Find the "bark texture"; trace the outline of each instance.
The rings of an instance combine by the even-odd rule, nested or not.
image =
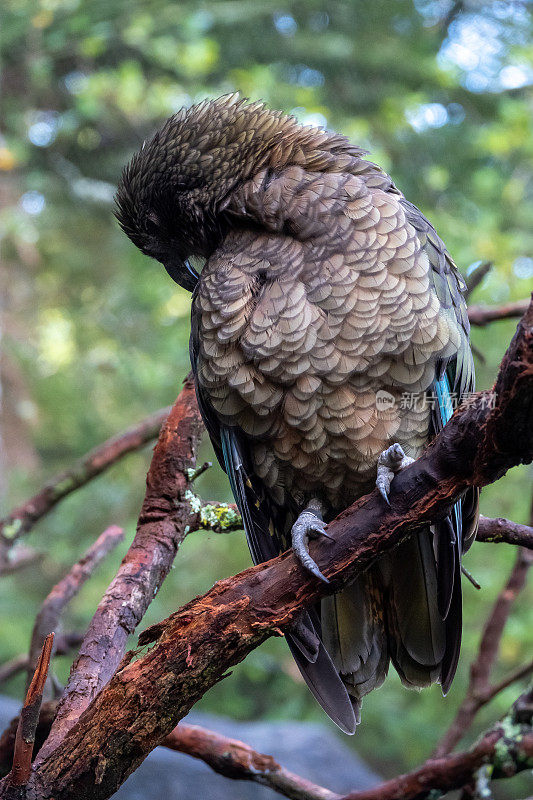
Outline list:
[[[178,548],[187,531],[187,524],[191,511],[189,502],[185,496],[188,487],[187,470],[195,466],[196,450],[203,429],[191,381],[187,380],[161,430],[147,478],[147,488],[134,539],[117,573],[103,597],[93,618],[74,664],[49,737],[40,756],[53,752],[65,734],[116,670],[125,652],[128,638],[134,631],[170,569]]]

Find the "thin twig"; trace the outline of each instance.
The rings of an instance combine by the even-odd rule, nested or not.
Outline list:
[[[533,562],[533,552],[522,549],[518,551],[516,560],[505,586],[499,594],[486,623],[482,634],[476,658],[470,667],[469,683],[465,697],[458,709],[454,719],[435,749],[434,754],[437,759],[451,752],[470,727],[478,711],[514,680],[519,680],[522,676],[518,670],[518,677],[510,676],[494,686],[490,685],[490,677],[498,652],[502,635],[514,603],[526,582],[528,570]]]
[[[484,326],[494,321],[511,318],[517,318],[522,316],[527,310],[529,303],[527,299],[518,301],[498,306],[471,305],[468,309],[468,315],[471,325],[480,326]]]
[[[490,686],[486,693],[485,697],[487,703],[504,690],[514,683],[526,679],[533,671],[533,659],[525,664],[516,668],[500,681]]]
[[[1,576],[12,574],[21,570],[29,566],[37,564],[44,559],[46,553],[36,550],[33,548],[20,545],[13,550],[7,552],[7,557],[1,567],[0,572]]]
[[[147,477],[147,489],[134,539],[117,572],[99,604],[73,666],[50,735],[41,752],[40,757],[54,749],[91,701],[116,670],[124,654],[129,636],[139,623],[170,569],[178,548],[186,533],[191,515],[187,474],[189,469],[193,469],[202,429],[202,423],[196,400],[192,380],[188,379],[161,429]]]
[[[188,480],[191,484],[199,478],[203,474],[212,467],[212,462],[206,461],[200,466],[195,469],[189,471]]]
[[[476,590],[481,590],[481,586],[471,573],[468,571],[464,565],[461,565],[461,572],[473,586]]]
[[[180,723],[161,743],[164,747],[188,754],[203,761],[216,772],[229,778],[251,781],[268,787],[292,800],[340,800],[340,795],[313,783],[289,771],[280,765],[272,756],[257,752],[250,746],[238,740],[226,737],[220,734],[197,726]]]
[[[528,549],[533,549],[533,527],[527,525],[514,522],[504,518],[488,518],[480,515],[478,532],[476,537],[476,541],[490,543],[505,543],[522,546]]]
[[[473,292],[491,270],[493,266],[493,262],[481,262],[471,272],[466,279],[467,289],[465,293],[465,299],[469,298]]]
[[[28,671],[30,677],[33,672],[45,639],[48,634],[58,626],[62,612],[66,606],[80,590],[83,585],[93,573],[96,568],[103,560],[124,538],[124,531],[116,525],[112,525],[105,530],[88,549],[84,555],[75,563],[69,571],[52,589],[44,601],[36,617],[32,634],[29,656]]]
[[[50,633],[46,638],[32,680],[28,689],[24,705],[21,712],[17,729],[12,770],[8,779],[9,784],[14,787],[24,786],[28,782],[31,772],[31,763],[36,731],[39,719],[39,713],[42,701],[42,694],[48,673],[53,644],[54,634]]]
[[[0,665],[0,684],[7,681],[19,673],[28,670],[29,660],[29,655],[23,653]],[[78,632],[70,632],[63,634],[56,634],[54,641],[54,655],[65,655],[75,648],[79,647],[83,640],[84,635]]]
[[[70,468],[51,480],[36,494],[0,521],[0,572],[7,561],[6,556],[7,551],[18,538],[27,532],[61,500],[96,477],[127,454],[139,449],[156,437],[162,424],[168,415],[170,408],[164,408],[146,418],[136,425],[119,434],[112,437],[92,450],[80,459]]]
[[[24,654],[21,654],[0,665],[0,684],[10,679],[22,671],[27,669],[29,661],[28,655]]]

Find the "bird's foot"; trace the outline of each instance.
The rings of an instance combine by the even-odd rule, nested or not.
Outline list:
[[[329,583],[328,579],[324,576],[313,559],[311,557],[308,550],[308,545],[309,539],[314,539],[323,536],[327,538],[332,539],[325,531],[325,524],[321,518],[313,511],[305,509],[298,517],[292,528],[291,534],[292,538],[292,548],[297,558],[305,569],[324,582]]]
[[[405,455],[404,451],[400,444],[395,443],[381,453],[378,459],[376,486],[380,492],[385,501],[390,505],[389,497],[390,485],[396,473],[413,463],[414,459]]]

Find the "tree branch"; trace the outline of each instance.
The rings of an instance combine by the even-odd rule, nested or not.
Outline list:
[[[476,542],[493,543],[505,543],[522,546],[528,549],[533,549],[533,527],[503,518],[491,518],[480,516]],[[243,522],[237,507],[235,503],[222,503],[215,501],[201,501],[201,506],[197,516],[191,520],[191,530],[202,530],[225,533],[243,529]]]
[[[0,684],[7,681],[19,673],[28,669],[29,661],[29,655],[23,653],[0,665]],[[69,632],[65,634],[57,633],[54,639],[54,651],[55,655],[65,655],[75,648],[79,647],[83,640],[83,635],[77,632]]]
[[[171,408],[165,408],[156,412],[129,429],[112,437],[92,450],[80,459],[70,468],[48,482],[43,489],[5,517],[0,520],[0,573],[7,563],[6,552],[19,537],[31,530],[35,523],[53,509],[58,502],[96,477],[127,454],[140,448],[155,438]]]
[[[178,548],[186,533],[191,512],[190,505],[186,497],[188,491],[188,471],[193,468],[202,428],[202,422],[197,406],[192,382],[187,379],[161,430],[147,477],[147,490],[140,514],[135,537],[117,573],[100,602],[75,661],[49,737],[42,751],[42,756],[53,750],[94,697],[113,675],[124,654],[128,638],[134,631],[170,569]]]
[[[16,734],[12,771],[5,780],[9,789],[24,787],[29,779],[31,771],[31,763],[42,698],[43,689],[47,678],[53,644],[54,634],[50,633],[46,638],[32,680],[28,689],[24,705],[21,712]],[[21,796],[22,793],[17,792],[16,796]]]
[[[527,311],[529,304],[529,300],[522,300],[498,306],[471,305],[468,309],[468,317],[471,325],[480,326],[484,326],[494,321],[504,319],[521,317]]]
[[[281,794],[294,800],[340,800],[340,796],[293,773],[281,766],[272,756],[257,752],[247,744],[198,726],[181,723],[160,743],[163,747],[180,752],[202,760],[216,772],[228,778],[251,781],[268,787]],[[15,736],[20,718],[15,718],[0,739],[0,772],[6,764],[8,771],[13,759]],[[50,702],[43,705],[36,737],[36,749],[44,741],[49,733],[58,704]]]
[[[531,703],[531,693],[525,693],[505,718],[488,732],[468,751],[452,756],[431,759],[417,769],[367,791],[354,792],[343,798],[327,789],[312,783],[284,769],[271,756],[258,753],[248,745],[197,726],[180,723],[162,742],[163,746],[201,759],[216,772],[229,778],[254,781],[294,800],[400,800],[412,800],[426,796],[432,790],[448,791],[459,788],[471,781],[480,767],[489,763],[496,767],[492,777],[503,777],[528,768],[533,752],[533,737],[531,707],[525,720],[516,710]],[[522,669],[505,682],[505,686],[525,675],[526,671]],[[529,665],[529,671],[533,670],[533,662]]]
[[[533,698],[531,690],[520,697],[506,717],[480,738],[472,748],[464,752],[439,758],[430,759],[424,765],[412,772],[395,778],[368,791],[352,792],[341,800],[422,800],[431,796],[433,792],[446,792],[463,787],[473,781],[479,768],[492,764],[491,778],[511,777],[520,771],[530,768],[533,751],[533,739],[532,720]]]
[[[212,531],[218,533],[227,533],[243,529],[243,523],[242,518],[235,503],[224,503],[213,501],[203,501],[199,498],[191,498],[191,504],[194,514],[190,521],[190,527],[191,531],[199,530]]]
[[[7,661],[0,665],[0,684],[10,679],[22,671],[27,669],[29,662],[29,655],[22,653]]]
[[[0,555],[0,576],[3,576],[15,573],[31,565],[34,565],[42,561],[45,556],[44,552],[38,551],[29,547],[19,545],[12,550],[4,551],[5,556],[4,561]],[[2,545],[0,542],[0,554],[2,549]]]
[[[488,702],[504,690],[514,683],[522,680],[528,677],[533,671],[533,658],[530,661],[518,667],[509,673],[500,681],[487,688],[486,696],[486,702]]]
[[[480,516],[478,533],[476,537],[476,541],[491,543],[506,543],[514,545],[518,545],[528,549],[533,549],[533,527],[527,525],[514,522],[503,518],[496,518],[494,519]]]
[[[531,553],[520,549],[517,554],[516,560],[508,580],[497,599],[483,631],[480,645],[478,658],[472,667],[473,681],[475,689],[482,692],[489,689],[489,683],[490,675],[496,659],[501,639],[505,626],[517,597],[525,585],[528,571],[533,561]]]
[[[251,781],[268,787],[292,800],[340,800],[340,795],[313,783],[285,769],[271,756],[257,752],[247,744],[197,726],[180,723],[161,743],[164,747],[190,755],[203,761],[216,772],[228,778]]]
[[[478,711],[512,682],[520,679],[529,673],[532,665],[526,665],[525,672],[523,667],[506,677],[498,684],[491,686],[490,677],[497,655],[505,626],[517,597],[526,583],[528,571],[533,562],[533,552],[520,548],[517,554],[516,560],[505,586],[498,595],[484,628],[481,638],[477,656],[470,668],[469,683],[465,697],[458,709],[455,718],[435,749],[435,757],[439,758],[451,752],[470,727]]]
[[[530,422],[533,414],[533,303],[504,357],[495,388],[495,403],[490,403],[490,393],[480,393],[465,407],[459,408],[445,428],[415,463],[398,474],[392,483],[389,508],[377,490],[356,502],[327,527],[333,540],[312,542],[311,554],[330,581],[328,586],[308,575],[290,552],[216,584],[212,589],[140,636],[139,645],[156,644],[145,654],[131,652],[108,683],[57,747],[48,746],[39,755],[31,781],[31,800],[52,795],[58,800],[70,799],[82,785],[94,800],[106,799],[170,731],[204,693],[268,637],[277,634],[294,619],[302,607],[308,607],[329,592],[339,589],[383,554],[390,551],[414,529],[445,514],[468,486],[482,486],[498,479],[513,465],[529,462],[533,456],[533,433]]]
[[[80,590],[83,585],[92,574],[98,565],[124,538],[123,530],[117,526],[113,525],[104,531],[67,573],[52,589],[43,603],[36,617],[32,634],[28,664],[29,678],[34,670],[45,640],[49,633],[57,627],[62,613],[65,607]]]

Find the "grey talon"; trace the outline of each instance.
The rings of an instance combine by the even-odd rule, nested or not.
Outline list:
[[[376,485],[381,495],[387,504],[390,506],[390,501],[388,497],[387,490],[383,484],[383,481],[378,479],[376,482]]]
[[[406,455],[401,445],[395,443],[381,453],[378,458],[377,467],[377,471],[376,486],[385,501],[390,505],[389,496],[390,486],[395,474],[406,467],[413,463],[414,459]]]
[[[308,510],[304,510],[298,517],[292,528],[291,534],[293,551],[304,568],[316,577],[329,585],[329,581],[322,573],[315,562],[310,555],[308,549],[308,542],[310,538],[317,538],[321,536],[331,539],[333,538],[325,532],[325,524],[315,512]]]

